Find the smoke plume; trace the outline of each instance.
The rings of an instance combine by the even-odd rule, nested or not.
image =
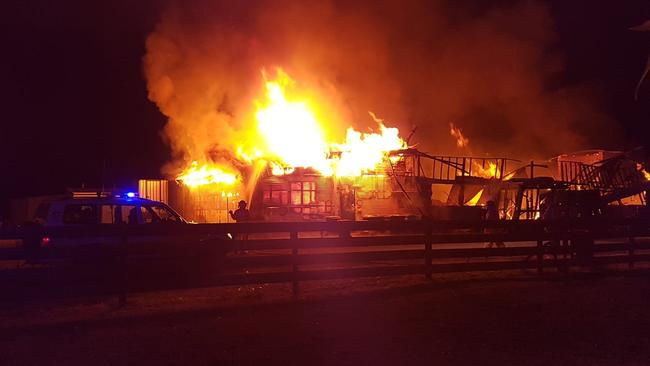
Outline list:
[[[508,154],[514,157],[543,157],[600,143],[598,129],[609,126],[609,120],[596,109],[598,97],[585,87],[563,84],[563,59],[557,43],[553,20],[545,5],[536,1],[499,1],[496,6],[477,2],[444,0],[430,1],[270,1],[171,1],[159,23],[147,39],[144,63],[150,98],[169,119],[163,134],[174,154],[168,173],[193,159],[230,160],[237,143],[247,138],[243,131],[252,129],[254,104],[263,89],[261,71],[281,67],[296,80],[296,87],[322,106],[320,119],[330,124],[334,139],[342,137],[348,125],[363,130],[377,126],[368,115],[368,110],[385,120],[387,125],[399,127],[405,138],[416,125],[417,130],[409,142],[438,155],[464,153],[449,132],[450,122],[462,130],[474,154]]]

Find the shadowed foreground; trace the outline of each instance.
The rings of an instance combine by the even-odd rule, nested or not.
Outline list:
[[[425,285],[416,277],[405,277],[388,284],[375,279],[353,283],[342,281],[326,289],[318,288],[306,289],[304,298],[295,301],[288,297],[286,289],[268,286],[169,292],[166,296],[142,296],[131,299],[126,309],[112,309],[107,303],[1,304],[0,351],[4,365],[82,364],[108,365],[131,364],[137,365],[312,364],[426,364],[430,365],[463,364],[503,365],[512,364],[543,365],[648,365],[650,359],[650,272],[638,271],[626,274],[578,275],[560,279],[475,278],[467,282],[459,277]]]

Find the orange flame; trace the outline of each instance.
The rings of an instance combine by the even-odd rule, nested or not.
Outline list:
[[[650,181],[650,173],[644,169],[641,170],[641,171],[644,177],[647,181]]]
[[[456,139],[456,145],[461,148],[467,146],[469,143],[469,139],[465,137],[462,133],[461,129],[456,127],[453,123],[450,123],[450,135]]]
[[[475,174],[481,177],[486,178],[496,178],[497,176],[497,164],[492,162],[488,162],[488,166],[484,167],[478,163],[474,162],[474,170]]]
[[[407,144],[400,138],[398,129],[387,127],[370,112],[371,117],[378,123],[380,133],[363,133],[348,127],[345,141],[341,143],[329,142],[326,138],[325,124],[318,120],[312,106],[308,101],[297,99],[293,100],[287,97],[287,90],[295,83],[286,73],[278,68],[276,79],[265,81],[266,90],[265,101],[258,104],[256,115],[258,140],[258,157],[271,161],[272,173],[276,175],[291,174],[294,168],[311,168],[326,176],[358,176],[375,169],[383,163],[390,151],[406,148]]]
[[[465,205],[470,206],[476,206],[480,199],[484,190],[485,189],[481,189],[468,201],[465,204]]]
[[[266,81],[266,102],[260,105],[255,115],[257,122],[257,129],[265,149],[264,156],[280,162],[286,167],[311,167],[329,176],[333,173],[327,161],[328,147],[324,138],[324,131],[316,119],[314,114],[305,101],[289,101],[285,95],[285,89],[294,83],[287,74],[279,70],[277,74],[277,80],[271,81]]]
[[[175,179],[192,188],[194,188],[202,185],[215,184],[221,184],[230,186],[235,184],[239,179],[237,175],[233,173],[225,171],[224,168],[215,165],[207,164],[203,164],[199,169],[199,165],[197,161],[193,161],[188,169],[187,169]]]
[[[241,164],[252,165],[257,161],[266,162],[274,175],[292,174],[296,168],[312,168],[324,176],[356,177],[368,172],[376,171],[386,160],[390,151],[407,148],[407,144],[399,135],[399,129],[387,127],[370,111],[371,116],[378,125],[378,133],[371,132],[363,133],[348,127],[345,141],[340,143],[328,141],[326,128],[332,124],[318,120],[317,105],[295,93],[294,82],[283,70],[277,69],[275,79],[269,80],[263,70],[264,84],[264,96],[255,103],[255,128],[244,132],[247,138],[236,148],[235,155]],[[197,162],[193,162],[191,166],[178,176],[178,180],[191,187],[209,184],[234,184],[240,179],[233,169],[216,165],[205,164],[199,168]]]

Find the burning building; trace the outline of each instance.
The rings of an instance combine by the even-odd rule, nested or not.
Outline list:
[[[186,215],[199,221],[222,221],[232,204],[241,199],[251,202],[251,207],[260,218],[290,219],[335,216],[355,219],[358,198],[386,199],[387,195],[386,165],[397,158],[389,156],[389,152],[406,148],[407,144],[400,136],[397,128],[386,127],[382,121],[369,112],[379,131],[360,132],[350,127],[346,132],[343,142],[333,142],[328,138],[327,123],[322,122],[318,107],[292,94],[294,82],[282,69],[277,69],[272,80],[264,73],[264,97],[255,102],[254,129],[241,134],[241,141],[229,151],[217,149],[202,153],[173,179],[181,185],[182,196],[191,199],[179,199],[181,207],[192,207],[192,214]]]
[[[484,154],[487,150],[503,156],[552,156],[561,151],[583,149],[605,135],[596,131],[612,122],[578,87],[556,85],[555,79],[562,70],[551,13],[543,3],[520,1],[495,5],[483,4],[461,17],[444,1],[415,2],[407,6],[399,2],[379,2],[370,6],[363,2],[249,2],[174,2],[166,10],[147,40],[143,62],[149,98],[169,120],[162,134],[171,151],[170,161],[161,171],[169,181],[169,200],[190,219],[203,222],[224,222],[239,199],[249,201],[258,218],[277,220],[410,216],[459,217],[492,199],[499,202],[504,217],[516,217],[514,206],[521,202],[521,217],[536,216],[537,200],[517,191],[524,183],[517,180],[538,178],[540,167],[518,171],[519,162]],[[412,143],[407,129],[417,124],[420,144]],[[446,156],[426,154],[429,150]]]
[[[620,159],[621,153],[596,151],[563,155],[551,161],[558,167],[550,169],[548,164],[525,164],[506,158],[431,155],[412,147],[400,136],[397,128],[387,126],[370,111],[369,115],[378,127],[376,132],[361,132],[348,127],[343,142],[332,142],[318,107],[292,93],[294,81],[280,68],[272,79],[264,72],[264,97],[255,102],[255,129],[246,131],[239,142],[232,150],[214,149],[200,155],[200,160],[193,160],[176,175],[165,194],[154,193],[161,187],[152,182],[141,181],[140,188],[142,198],[166,199],[186,217],[197,222],[230,222],[229,213],[241,199],[249,202],[253,217],[258,220],[283,221],[336,219],[351,220],[386,218],[432,217],[438,219],[478,219],[482,216],[480,207],[490,200],[496,202],[504,219],[535,219],[540,217],[543,198],[556,190],[597,190],[612,199],[606,202],[643,204],[646,180],[643,174],[642,164]],[[451,124],[450,133],[459,148],[467,149],[470,141],[459,128]],[[539,169],[547,169],[547,177],[540,177]]]

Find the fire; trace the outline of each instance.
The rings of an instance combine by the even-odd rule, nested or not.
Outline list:
[[[190,187],[194,188],[202,185],[213,184],[234,185],[238,181],[238,177],[236,174],[225,171],[224,169],[215,165],[203,164],[200,168],[197,161],[193,161],[188,169],[187,169],[175,179]]]
[[[475,174],[481,177],[488,178],[496,178],[497,176],[497,164],[489,161],[487,167],[484,167],[478,163],[474,162],[474,170]]]
[[[253,128],[242,131],[246,137],[234,152],[240,165],[252,166],[258,162],[267,164],[273,175],[292,174],[296,168],[311,168],[324,176],[357,177],[369,172],[377,171],[386,160],[390,151],[407,148],[407,143],[400,137],[398,128],[385,127],[383,121],[370,112],[371,117],[378,124],[378,132],[363,133],[348,127],[344,143],[329,141],[327,128],[334,124],[330,121],[319,120],[317,110],[318,105],[297,94],[294,81],[279,68],[274,79],[268,79],[266,73],[262,72],[265,81],[263,97],[254,103],[254,121]],[[191,187],[215,183],[234,185],[240,177],[227,167],[205,164],[200,167],[196,161],[176,179]]]
[[[456,127],[453,123],[450,123],[450,135],[456,139],[456,145],[461,148],[467,146],[469,143],[469,139],[465,137],[462,133],[461,129]]]
[[[266,81],[266,103],[261,104],[255,115],[257,122],[257,128],[262,141],[266,149],[265,157],[275,160],[279,160],[285,167],[311,167],[321,172],[325,175],[329,175],[333,173],[327,159],[328,146],[324,138],[324,132],[308,105],[305,101],[288,101],[284,91],[294,83],[285,72],[278,71],[277,79],[272,81]]]
[[[402,149],[406,147],[406,143],[400,138],[398,128],[387,128],[379,121],[380,134],[374,133],[370,133],[366,134],[358,132],[351,128],[347,129],[346,143],[339,145],[332,145],[336,150],[340,152],[340,159],[334,162],[336,176],[359,176],[365,172],[374,170],[384,161],[389,151]]]
[[[509,173],[504,177],[503,178],[504,182],[505,181],[512,179],[515,175],[517,171],[516,170]]]
[[[256,155],[271,162],[272,174],[281,175],[292,173],[294,168],[311,168],[326,176],[354,177],[376,169],[384,162],[390,151],[406,148],[407,144],[400,138],[398,129],[387,127],[370,112],[371,117],[376,121],[379,127],[379,133],[363,133],[348,127],[345,141],[341,143],[327,141],[325,126],[330,125],[318,120],[314,111],[308,101],[287,97],[288,91],[295,83],[286,73],[279,69],[275,80],[267,80],[265,84],[266,89],[265,100],[258,104],[258,109],[255,115],[257,123],[257,133],[261,144],[255,148],[262,152]]]
[[[641,171],[644,177],[647,181],[650,181],[650,173],[644,169],[641,170]]]
[[[485,189],[482,189],[478,191],[476,195],[475,195],[468,201],[465,204],[469,206],[476,206],[479,201],[484,190]]]

